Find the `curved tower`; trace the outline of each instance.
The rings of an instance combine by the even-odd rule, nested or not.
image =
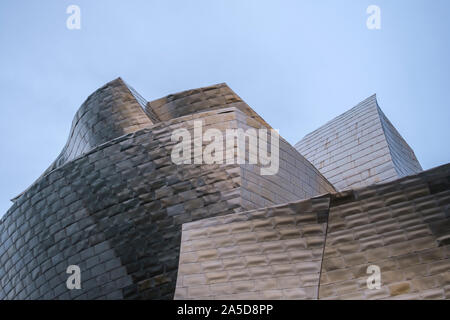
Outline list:
[[[206,128],[213,128],[223,131],[227,129],[271,128],[225,84],[191,90],[148,102],[120,78],[110,82],[91,94],[76,113],[66,145],[55,161],[36,182],[14,199],[14,204],[0,221],[0,299],[168,299],[173,297],[176,283],[181,239],[181,225],[186,222],[233,213],[306,198],[335,190],[332,185],[284,139],[280,139],[280,157],[282,161],[277,175],[261,177],[257,164],[191,164],[177,165],[170,158],[175,143],[171,138],[174,131],[183,127],[192,133],[195,121],[201,121]],[[70,291],[66,286],[68,265],[77,265],[81,268],[82,289]]]

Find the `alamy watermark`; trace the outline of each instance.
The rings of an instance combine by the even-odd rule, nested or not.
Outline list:
[[[70,274],[66,282],[66,285],[67,289],[71,290],[76,289],[81,289],[81,270],[79,266],[77,265],[69,265],[66,271],[67,274]]]
[[[172,162],[178,165],[189,164],[252,164],[259,165],[261,175],[274,175],[278,173],[279,167],[279,135],[277,130],[264,128],[260,129],[250,128],[244,131],[242,128],[221,130],[214,128],[209,128],[203,134],[203,121],[199,120],[194,120],[193,137],[190,130],[183,128],[177,129],[172,132],[171,138],[172,142],[177,142],[173,148],[171,154],[171,158]],[[204,142],[208,142],[204,148]]]
[[[67,18],[66,23],[66,25],[67,29],[72,30],[77,30],[81,29],[81,10],[79,6],[77,5],[69,5],[66,10],[66,13],[71,15]]]
[[[66,21],[66,25],[67,29],[72,30],[77,30],[81,29],[81,10],[79,6],[73,4],[66,7],[66,13],[70,15]],[[366,12],[369,16],[366,21],[366,25],[369,30],[381,30],[381,8],[377,5],[369,5],[366,10]]]
[[[366,25],[369,30],[380,30],[381,28],[381,10],[379,6],[375,5],[371,5],[367,8],[366,13],[370,15],[366,21]]]
[[[377,290],[381,288],[381,270],[379,266],[375,265],[371,265],[367,268],[366,273],[368,274],[372,274],[367,278],[366,285],[367,283],[367,288],[371,290],[377,289]]]

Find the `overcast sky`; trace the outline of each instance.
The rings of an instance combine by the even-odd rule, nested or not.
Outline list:
[[[263,1],[259,0],[125,1],[61,1],[0,1],[0,88],[1,92],[0,143],[0,217],[11,206],[10,199],[26,189],[54,160],[65,144],[74,114],[89,94],[119,75],[148,100],[183,90],[225,82],[293,145],[306,134],[376,92],[381,108],[414,150],[423,167],[427,169],[450,162],[450,152],[448,147],[450,114],[448,97],[450,72],[449,51],[450,1],[446,0],[386,0],[359,0]],[[81,8],[81,30],[71,30],[66,27],[67,7],[73,4]],[[366,25],[368,6],[373,4],[381,8],[381,30],[369,30]]]

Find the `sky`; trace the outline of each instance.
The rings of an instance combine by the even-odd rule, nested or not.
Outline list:
[[[180,91],[225,82],[292,145],[305,135],[375,93],[381,108],[415,152],[424,170],[450,162],[450,151],[447,144],[450,138],[450,106],[447,97],[450,81],[450,1],[446,0],[345,0],[271,1],[230,0],[154,1],[70,0],[25,1],[1,0],[0,5],[0,151],[0,217],[12,206],[10,200],[33,183],[58,155],[66,142],[74,114],[88,96],[104,84],[120,76],[145,98],[151,100]],[[380,7],[381,29],[368,29],[366,22],[370,15],[366,11],[370,4]],[[65,12],[70,4],[80,7],[80,29],[67,29],[66,22],[70,15]]]

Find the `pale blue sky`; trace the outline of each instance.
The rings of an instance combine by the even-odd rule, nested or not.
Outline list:
[[[306,134],[376,92],[380,106],[414,150],[424,169],[450,162],[450,152],[447,144],[450,137],[449,123],[450,43],[450,0],[369,0],[251,1],[247,0],[137,1],[77,1],[35,1],[1,0],[0,5],[0,88],[1,92],[0,143],[0,217],[11,206],[10,199],[28,187],[52,162],[65,144],[74,114],[89,94],[110,80],[121,76],[148,100],[186,89],[225,82],[293,145]],[[81,8],[81,30],[67,30],[66,25],[66,8],[73,3]],[[366,8],[373,3],[381,8],[381,30],[368,30],[366,26]]]

